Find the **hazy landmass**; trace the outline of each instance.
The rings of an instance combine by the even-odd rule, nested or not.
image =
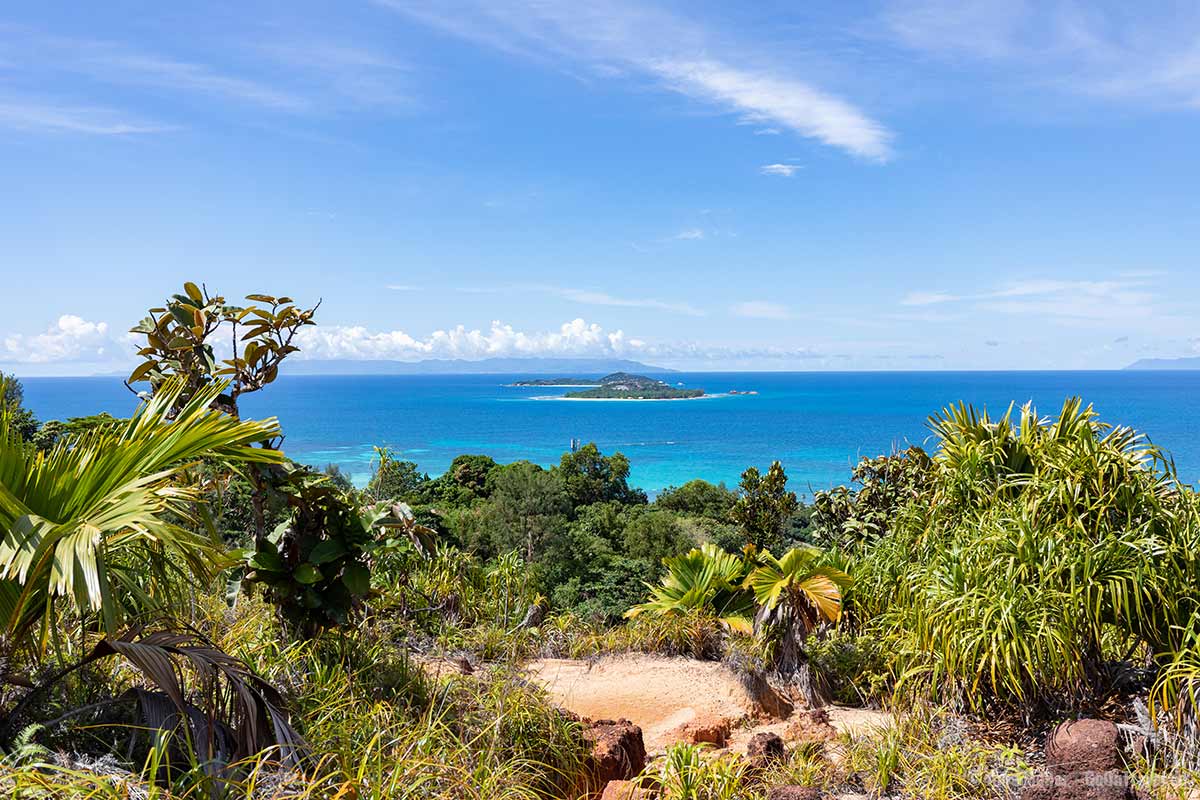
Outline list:
[[[431,359],[414,362],[385,360],[323,359],[297,360],[289,371],[292,374],[315,375],[413,375],[436,374],[521,374],[554,375],[564,374],[601,375],[614,372],[633,371],[664,374],[676,371],[670,369],[629,360],[616,359],[562,358],[491,358],[478,360],[452,359]]]
[[[1124,368],[1128,370],[1200,370],[1200,357],[1179,357],[1177,358],[1141,358]]]

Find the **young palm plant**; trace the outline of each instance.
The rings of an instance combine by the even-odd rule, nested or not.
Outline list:
[[[752,632],[753,601],[741,584],[747,571],[747,563],[744,558],[728,553],[709,542],[682,555],[664,560],[667,572],[659,586],[648,586],[652,599],[630,609],[625,616],[630,619],[644,613],[660,616],[680,615],[697,612],[714,614],[725,626],[734,631],[748,634]]]
[[[774,638],[775,648],[775,667],[780,675],[797,681],[810,706],[815,707],[825,702],[825,694],[818,685],[804,651],[804,640],[818,624],[835,622],[840,618],[842,606],[842,591],[851,585],[851,577],[838,569],[820,564],[821,550],[809,547],[796,547],[778,558],[765,550],[759,557],[760,565],[748,575],[744,584],[752,590],[758,609],[755,621],[759,634]]]

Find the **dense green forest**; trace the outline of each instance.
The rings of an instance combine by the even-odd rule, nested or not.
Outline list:
[[[190,282],[133,328],[143,345],[128,383],[145,397],[129,420],[100,416],[40,423],[24,406],[19,380],[5,378],[0,421],[0,786],[8,796],[35,798],[583,798],[655,796],[668,800],[728,800],[845,794],[930,798],[1087,796],[1183,798],[1197,786],[1196,690],[1200,685],[1200,503],[1163,454],[1136,431],[1101,421],[1086,403],[1070,398],[1050,417],[1024,406],[997,415],[957,404],[930,417],[933,446],[863,459],[842,486],[801,503],[768,453],[732,487],[695,480],[649,497],[629,484],[629,459],[585,444],[548,467],[464,453],[437,477],[381,448],[369,484],[357,489],[338,470],[288,461],[277,420],[241,418],[240,396],[269,389],[315,312],[286,297],[253,294],[238,306]],[[534,659],[609,660],[633,653],[720,666],[801,732],[747,751],[680,740],[636,763],[607,761],[605,735],[624,723],[591,720],[562,709],[526,669]],[[1083,717],[1120,724],[1122,763],[1095,767],[1106,783],[1066,773],[1038,784],[1042,737],[1057,723]],[[869,734],[835,730],[824,721],[824,708],[877,708],[890,722]],[[231,336],[239,347],[222,360],[212,346]]]

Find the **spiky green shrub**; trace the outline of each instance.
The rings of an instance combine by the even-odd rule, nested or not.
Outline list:
[[[1163,453],[1134,431],[1100,422],[1092,407],[1068,399],[1056,420],[1041,418],[1030,405],[995,418],[965,406],[953,406],[930,421],[937,440],[931,489],[898,510],[887,537],[863,545],[855,555],[856,588],[848,598],[854,617],[890,641],[903,687],[977,708],[995,702],[1046,709],[1083,703],[1104,690],[1107,665],[1139,647],[1157,654],[1174,652],[1180,644],[1182,627],[1198,608],[1200,581],[1196,558],[1200,537],[1195,494],[1178,480]]]

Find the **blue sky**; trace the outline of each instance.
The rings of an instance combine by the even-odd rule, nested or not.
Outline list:
[[[264,290],[324,304],[304,344],[306,357],[402,359],[536,355],[618,356],[691,369],[976,369],[1120,367],[1136,358],[1196,353],[1200,223],[1200,9],[1193,3],[1000,2],[654,3],[555,0],[137,3],[14,2],[0,10],[0,264],[0,369],[31,375],[110,371],[129,362],[128,326],[185,279],[201,281],[229,296]]]

